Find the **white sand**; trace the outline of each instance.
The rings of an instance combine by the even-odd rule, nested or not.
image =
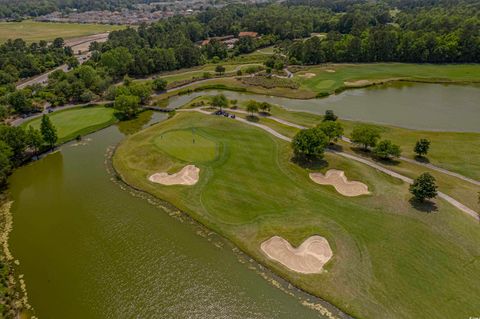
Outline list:
[[[332,169],[332,170],[327,171],[325,175],[318,173],[310,173],[310,178],[316,183],[323,185],[333,185],[337,191],[339,193],[345,196],[349,196],[349,197],[362,195],[369,194],[368,186],[363,183],[356,181],[348,181],[343,171],[337,170]]]
[[[314,73],[306,73],[299,76],[306,78],[311,78],[316,76],[316,74]]]
[[[329,73],[335,73],[336,71],[332,69],[326,69],[325,71]]]
[[[308,238],[297,248],[292,247],[288,241],[278,236],[274,236],[261,244],[261,249],[268,257],[280,263],[289,269],[293,271],[306,274],[321,273],[324,265],[330,260],[333,254],[327,240],[320,236],[316,235]]]
[[[152,182],[157,183],[164,185],[193,185],[197,183],[199,179],[199,175],[200,169],[193,165],[187,165],[178,172],[170,175],[164,172],[152,174],[148,179]]]
[[[369,85],[373,83],[372,81],[368,80],[359,80],[355,81],[346,81],[343,83],[347,86],[352,87],[359,87]]]

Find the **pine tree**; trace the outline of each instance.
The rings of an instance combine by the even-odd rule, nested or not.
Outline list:
[[[40,130],[43,138],[46,143],[52,148],[54,147],[57,140],[58,139],[56,129],[52,123],[51,123],[50,119],[45,113],[42,117]]]

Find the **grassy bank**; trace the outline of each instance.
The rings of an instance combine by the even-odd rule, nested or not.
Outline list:
[[[299,72],[295,73],[295,79],[303,89],[315,92],[319,95],[325,95],[332,94],[347,88],[363,87],[387,82],[393,80],[404,80],[424,82],[447,83],[465,83],[480,82],[480,64],[446,65],[420,64],[390,63],[373,63],[369,64],[335,64],[309,67]]]
[[[87,24],[65,23],[59,23],[37,22],[29,20],[27,20],[20,22],[0,22],[0,43],[7,41],[9,39],[16,39],[21,38],[27,42],[37,42],[41,40],[50,41],[58,37],[68,39],[100,33],[121,29],[125,27],[100,24]]]
[[[472,220],[442,201],[437,202],[438,212],[429,214],[417,210],[410,205],[407,185],[359,163],[351,162],[334,155],[327,155],[325,163],[318,163],[316,170],[324,171],[331,168],[343,169],[350,179],[359,180],[368,185],[372,195],[355,198],[344,198],[332,188],[316,185],[308,177],[308,171],[292,163],[290,146],[260,130],[229,119],[193,113],[180,113],[170,120],[147,129],[126,139],[119,147],[114,157],[114,165],[127,182],[170,202],[233,241],[240,247],[282,276],[308,291],[329,300],[354,316],[376,318],[466,317],[480,307],[478,299],[480,288],[476,284],[480,279],[480,265],[475,259],[480,253],[480,228]],[[296,246],[313,233],[327,237],[335,255],[326,267],[326,272],[316,275],[302,275],[288,271],[282,266],[265,258],[259,248],[261,242],[274,235],[281,235]],[[174,171],[192,162],[201,169],[199,183],[192,187],[171,186],[167,187],[148,182],[147,176],[158,171]],[[218,150],[215,157],[201,158],[190,152],[191,145],[184,141],[183,151],[177,144],[175,150],[158,143],[158,139],[168,132],[184,132],[201,136]]]
[[[231,88],[240,88],[246,92],[298,99],[309,99],[331,95],[347,89],[360,88],[384,83],[392,81],[412,81],[432,83],[480,83],[480,64],[448,65],[389,63],[374,63],[370,64],[336,64],[317,66],[311,66],[302,68],[294,74],[292,81],[299,88],[279,87],[267,88],[261,85],[263,81],[253,81],[248,82],[232,77],[212,79],[206,82],[193,83],[186,88],[178,89],[162,95],[157,99],[162,99],[189,91],[201,90],[207,85],[223,85],[227,90]],[[183,81],[202,76],[204,72],[196,69],[169,74],[164,76],[168,81]],[[236,64],[227,64],[232,67]],[[256,82],[260,85],[252,85]],[[210,65],[205,67],[209,69]]]
[[[79,135],[82,136],[108,126],[117,121],[117,119],[114,114],[114,109],[102,106],[90,106],[86,107],[79,107],[55,112],[49,115],[50,119],[57,130],[58,140],[58,145],[75,138]],[[41,117],[26,122],[22,125],[26,127],[28,126],[32,126],[37,129],[40,129]]]

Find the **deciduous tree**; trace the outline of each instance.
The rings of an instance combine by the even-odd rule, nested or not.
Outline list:
[[[430,199],[437,196],[437,187],[435,183],[435,178],[427,172],[428,173],[424,173],[414,180],[413,184],[408,188],[416,200],[422,202],[426,199]]]

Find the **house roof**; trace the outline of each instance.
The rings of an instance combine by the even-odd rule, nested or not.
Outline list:
[[[244,31],[239,33],[239,37],[257,37],[258,35],[258,33],[256,32],[252,32]]]

